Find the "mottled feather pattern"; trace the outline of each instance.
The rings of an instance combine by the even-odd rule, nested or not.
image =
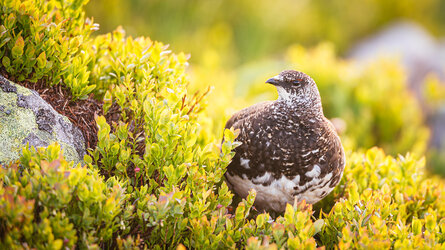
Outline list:
[[[250,188],[257,189],[257,198],[255,205],[266,210],[283,211],[286,203],[292,203],[295,197],[300,200],[305,198],[308,203],[313,203],[326,196],[340,181],[345,163],[344,154],[340,140],[329,121],[323,115],[320,98],[314,82],[308,76],[297,74],[297,79],[308,81],[299,88],[285,86],[276,86],[286,92],[278,100],[271,102],[264,102],[244,109],[235,114],[226,124],[226,129],[231,127],[241,130],[237,140],[242,143],[235,151],[235,156],[227,169],[226,178],[230,187],[240,196],[246,196]],[[294,70],[291,75],[277,76],[278,80],[286,79],[290,83],[295,77]]]

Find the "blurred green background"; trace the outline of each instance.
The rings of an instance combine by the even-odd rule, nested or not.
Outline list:
[[[376,145],[393,155],[408,153],[427,155],[428,165],[436,172],[445,174],[445,137],[445,120],[443,124],[440,110],[444,108],[445,92],[442,74],[445,70],[445,9],[445,1],[437,0],[414,1],[376,0],[353,1],[341,0],[327,1],[255,0],[155,0],[151,1],[135,0],[92,0],[87,6],[87,16],[93,16],[95,22],[100,23],[99,33],[109,32],[121,25],[129,36],[144,36],[169,44],[173,50],[191,54],[189,72],[191,83],[188,90],[202,92],[210,85],[215,87],[208,100],[207,114],[210,118],[202,121],[204,129],[211,131],[220,139],[225,121],[237,110],[259,101],[276,98],[274,87],[264,84],[265,80],[285,69],[294,69],[303,71],[312,76],[319,86],[326,116],[334,121],[340,132],[345,147],[349,150],[360,151]],[[369,60],[363,56],[380,50],[385,52]],[[406,26],[394,25],[402,21]]]
[[[147,0],[92,0],[87,6],[87,14],[94,17],[101,26],[101,32],[109,32],[121,24],[130,35],[138,36],[142,35],[171,44],[175,50],[190,52],[194,63],[204,61],[206,50],[211,49],[224,56],[222,61],[224,66],[237,66],[252,61],[282,53],[288,45],[298,43],[307,46],[312,46],[322,41],[331,41],[341,53],[346,51],[351,45],[387,24],[397,19],[406,18],[416,21],[437,36],[445,33],[445,2],[438,0],[415,1],[379,0],[351,1],[346,0],[324,1],[320,0],[308,1],[278,0],[274,1],[258,0]]]

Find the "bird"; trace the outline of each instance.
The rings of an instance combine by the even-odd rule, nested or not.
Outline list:
[[[225,179],[229,188],[242,198],[246,197],[251,189],[256,190],[256,197],[254,203],[255,208],[262,210],[281,213],[285,211],[286,205],[304,200],[309,204],[314,204],[329,194],[341,180],[346,162],[344,150],[341,141],[332,124],[324,115],[320,95],[316,84],[312,78],[303,72],[292,70],[285,70],[265,82],[274,85],[278,93],[278,99],[271,101],[265,101],[243,109],[234,114],[226,123],[225,129],[231,129],[238,130],[239,136],[234,140],[241,144],[234,149],[235,154],[228,166],[225,175]]]

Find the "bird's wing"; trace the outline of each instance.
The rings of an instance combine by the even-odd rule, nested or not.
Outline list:
[[[261,115],[251,116],[247,119],[248,115],[241,113],[237,116],[245,118],[230,122],[236,128],[240,128],[241,132],[236,140],[243,144],[235,149],[236,154],[228,168],[228,171],[239,176],[245,175],[252,179],[257,178],[261,179],[262,184],[269,181],[258,177],[265,176],[266,172],[279,179],[283,175],[291,179],[299,176],[301,186],[309,182],[316,176],[321,178],[338,168],[339,165],[344,165],[343,151],[341,148],[341,142],[329,123],[320,123],[319,126],[305,128],[305,123],[299,123],[298,130],[293,131],[281,126],[279,130],[273,117],[266,117]]]
[[[328,119],[324,117],[326,127],[326,136],[324,136],[324,140],[327,140],[327,138],[331,138],[331,143],[324,143],[325,147],[323,151],[320,151],[320,154],[315,156],[320,164],[322,168],[322,172],[320,177],[326,174],[331,173],[333,175],[329,184],[330,187],[333,187],[339,182],[342,175],[345,164],[345,155],[344,150],[339,137],[334,126]],[[322,158],[324,154],[325,158]]]
[[[305,192],[311,186],[307,183],[319,182],[318,188],[332,188],[338,183],[341,177],[345,163],[344,152],[341,142],[334,129],[327,119],[323,117],[323,122],[314,128],[303,134],[307,136],[301,136],[298,145],[295,144],[294,154],[287,159],[283,160],[279,163],[280,169],[285,176],[292,178],[298,176],[299,186],[296,190],[296,194]],[[286,169],[284,166],[291,163],[295,163],[291,167]]]
[[[259,103],[256,104],[243,109],[234,114],[227,122],[225,126],[226,129],[230,129],[231,127],[238,128],[240,122],[245,119],[255,114],[260,110],[269,105],[273,102],[271,101],[267,101]]]

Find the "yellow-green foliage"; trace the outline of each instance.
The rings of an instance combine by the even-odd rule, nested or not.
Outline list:
[[[96,246],[112,240],[113,233],[122,225],[119,216],[121,216],[124,202],[128,199],[128,195],[123,187],[124,184],[113,177],[105,181],[97,170],[66,162],[60,154],[60,145],[51,145],[46,149],[42,148],[37,151],[24,149],[20,165],[4,166],[0,168],[1,183],[0,188],[1,248],[6,249],[24,247],[61,249],[66,247],[71,248],[75,246],[82,248]]]
[[[322,231],[320,240],[328,246],[336,243],[338,238],[340,248],[350,248],[387,247],[401,248],[434,247],[443,248],[445,240],[445,185],[444,181],[434,177],[426,176],[424,166],[424,160],[418,160],[408,154],[404,157],[400,156],[396,159],[385,155],[382,151],[375,148],[367,151],[365,155],[357,154],[351,155],[342,182],[335,192],[345,193],[326,216],[326,225]]]
[[[21,161],[23,165],[0,169],[2,180],[0,195],[2,238],[1,244],[6,247],[25,243],[32,247],[44,247],[53,244],[56,248],[78,246],[134,246],[143,243],[151,248],[164,247],[174,247],[180,244],[195,248],[237,247],[245,246],[251,250],[260,247],[277,248],[286,247],[294,249],[337,246],[342,249],[375,247],[390,248],[445,247],[445,184],[443,180],[429,177],[424,174],[424,161],[416,159],[409,155],[395,159],[375,147],[364,154],[350,154],[342,181],[332,194],[336,201],[335,205],[314,219],[311,207],[303,202],[295,206],[288,205],[284,214],[274,219],[267,213],[259,214],[251,209],[256,193],[251,193],[246,201],[241,202],[232,214],[225,208],[232,201],[226,185],[214,181],[222,176],[217,170],[207,171],[208,166],[184,164],[177,168],[166,167],[158,169],[157,174],[142,173],[149,179],[150,185],[137,186],[129,181],[123,183],[112,177],[105,182],[91,166],[86,167],[72,166],[61,158],[58,146],[50,146],[47,150],[25,151]],[[228,131],[227,136],[230,142],[233,135]],[[159,183],[158,189],[150,188]]]
[[[89,73],[86,67],[90,59],[84,50],[91,31],[96,30],[97,26],[92,20],[86,19],[82,7],[88,0],[73,1],[69,0],[27,0],[23,1],[17,0],[0,0],[0,50],[1,64],[6,71],[20,81],[27,80],[33,82],[43,78],[50,85],[62,83],[71,90],[74,98],[85,98],[96,86],[88,84]]]
[[[425,26],[434,34],[441,38],[445,33],[445,26],[442,18],[444,9],[443,0],[426,0],[422,1],[410,0],[401,1],[395,0],[383,0],[361,1],[338,0],[326,1],[321,0],[303,1],[281,0],[274,1],[264,0],[228,0],[215,2],[206,0],[184,1],[170,1],[154,0],[150,1],[96,0],[87,4],[87,14],[100,18],[102,30],[109,32],[119,25],[131,28],[133,34],[149,34],[153,37],[171,43],[177,50],[191,52],[193,65],[209,59],[209,53],[220,54],[222,65],[236,66],[282,52],[294,42],[309,46],[328,40],[337,44],[343,54],[356,42],[381,28],[390,22],[402,19],[413,20]]]
[[[201,106],[201,95],[188,95],[186,89],[187,82],[183,74],[186,61],[184,54],[174,55],[164,45],[142,38],[136,39],[126,38],[121,30],[112,34],[103,36],[97,38],[97,63],[92,77],[102,80],[100,87],[107,91],[104,95],[106,112],[114,103],[120,110],[119,120],[111,127],[103,117],[98,117],[98,146],[91,152],[92,158],[86,156],[86,161],[98,168],[107,176],[116,176],[126,181],[127,187],[131,195],[129,204],[135,212],[131,219],[124,223],[126,229],[121,232],[122,237],[139,234],[149,247],[175,245],[182,243],[188,246],[205,244],[207,237],[194,231],[194,225],[199,228],[203,219],[210,218],[212,213],[219,214],[230,204],[232,196],[225,183],[221,183],[225,168],[231,159],[234,135],[230,132],[226,133],[227,140],[220,149],[200,136],[200,126],[197,121]]]
[[[206,87],[195,87],[201,91],[191,95],[187,90],[188,81],[184,71],[188,61],[185,55],[171,53],[162,43],[154,42],[147,38],[127,38],[121,28],[112,33],[84,40],[82,55],[71,57],[88,63],[75,72],[88,75],[87,86],[95,86],[96,97],[103,97],[105,113],[112,117],[108,122],[104,116],[97,116],[98,143],[84,159],[85,166],[73,166],[60,156],[60,147],[52,145],[46,149],[24,150],[20,165],[0,166],[0,243],[3,248],[83,248],[90,247],[113,248],[132,248],[143,245],[151,249],[183,247],[201,249],[230,248],[288,248],[295,249],[320,247],[361,248],[380,246],[388,248],[415,247],[445,247],[445,185],[443,181],[425,176],[423,160],[409,154],[396,159],[375,148],[363,154],[357,153],[349,154],[346,169],[341,183],[329,197],[316,206],[323,210],[315,217],[311,206],[302,202],[293,206],[288,205],[284,214],[275,218],[267,213],[260,213],[252,208],[255,197],[254,192],[238,204],[232,204],[232,194],[223,180],[223,174],[233,154],[235,131],[226,130],[224,143],[220,144],[208,128],[208,113],[204,113]],[[362,147],[379,142],[391,150],[404,150],[423,142],[419,137],[409,137],[408,132],[414,130],[424,136],[420,120],[408,117],[418,115],[417,107],[408,93],[404,92],[403,78],[399,70],[390,64],[384,70],[372,68],[355,72],[348,63],[335,59],[331,50],[323,47],[308,52],[297,47],[289,51],[287,60],[315,77],[327,102],[326,112],[334,116],[346,114],[343,118],[359,127],[345,137]],[[43,13],[58,13],[63,9],[61,3],[75,6],[78,1],[39,1],[36,8]],[[9,13],[27,13],[36,7],[28,3],[21,5],[15,0],[4,2],[3,10],[16,10]],[[403,98],[389,101],[391,91],[399,91]],[[394,147],[384,144],[406,138],[408,142],[397,142]],[[17,41],[3,52],[12,54]],[[78,11],[64,12],[76,19]],[[383,108],[389,109],[391,115],[379,114]],[[364,95],[369,88],[377,93],[370,96]],[[70,27],[74,29],[85,24],[81,21]],[[59,64],[53,70],[64,73]],[[51,80],[49,70],[43,79]],[[220,110],[212,110],[217,114],[225,114]],[[16,33],[9,36],[20,40]],[[374,127],[365,127],[368,121]],[[377,137],[369,137],[376,131]],[[356,110],[347,105],[357,106]],[[390,127],[386,129],[380,122]]]

